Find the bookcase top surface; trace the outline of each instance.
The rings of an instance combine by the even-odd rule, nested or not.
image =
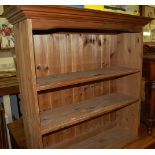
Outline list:
[[[63,28],[68,29],[80,29],[87,30],[85,29],[96,30],[108,30],[112,31],[129,32],[139,32],[143,29],[141,28],[153,19],[140,16],[129,15],[125,14],[115,13],[102,11],[87,9],[77,8],[66,6],[53,6],[55,5],[47,6],[48,5],[40,6],[28,5],[22,6],[18,6],[12,5],[14,6],[4,6],[4,14],[7,19],[12,23],[15,24],[26,19],[31,19],[32,21],[32,29],[35,30],[40,30],[59,29]]]

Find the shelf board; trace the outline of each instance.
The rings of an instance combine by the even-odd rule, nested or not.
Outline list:
[[[148,148],[155,143],[155,129],[153,129],[153,133],[150,137],[150,135],[147,135],[146,128],[143,124],[141,124],[140,129],[140,131],[138,139],[135,139],[134,134],[133,134],[127,130],[123,129],[123,130],[116,127],[115,128],[113,133],[116,133],[118,136],[118,137],[117,141],[124,140],[126,144],[126,140],[127,140],[131,142],[126,145],[121,147],[119,143],[115,143],[113,146],[113,148],[119,145],[118,149],[119,148],[123,147],[125,149],[144,149]],[[23,125],[23,121],[22,119],[18,119],[12,123],[8,124],[8,126],[10,133],[13,137],[13,138],[17,144],[17,145],[20,149],[27,148],[26,146],[24,129]],[[56,144],[53,146],[45,146],[45,148],[64,148],[71,144],[78,141],[78,139],[82,139],[86,137],[86,138],[91,136],[92,135],[96,135],[95,132],[99,133],[99,131],[97,130],[90,134],[87,134],[87,136],[82,136],[82,138],[77,138],[77,137],[67,142],[61,142],[61,144]],[[113,137],[109,134],[108,133],[112,131],[106,131],[106,135],[108,136],[110,135],[112,137],[108,137],[109,139],[113,139]],[[122,136],[120,138],[119,134],[122,133],[121,135],[122,135],[126,135],[122,140],[122,137]],[[129,138],[132,138],[132,136],[134,140],[132,143],[130,140]],[[106,130],[101,128],[100,127],[101,131],[105,131]],[[127,137],[126,136],[128,136],[129,134],[129,137]],[[96,140],[94,143],[95,144]],[[115,142],[114,140],[113,142]],[[105,145],[104,146],[105,148]]]
[[[11,52],[15,50],[15,48],[2,48],[1,50],[0,48],[0,52]]]
[[[106,95],[97,97],[96,97],[90,100],[88,100],[73,104],[63,106],[59,108],[54,108],[56,109],[44,111],[40,113],[41,121],[41,131],[42,135],[64,128],[68,126],[70,126],[92,118],[103,114],[112,111],[122,108],[131,104],[137,101],[139,101],[138,100],[132,97],[128,96],[118,93],[114,93]]]
[[[12,76],[8,77],[0,77],[0,88],[9,87],[14,86],[18,86],[18,81],[16,76]]]
[[[136,69],[132,69],[123,67],[108,67],[108,68],[93,70],[86,71],[80,72],[75,72],[62,74],[50,76],[45,77],[37,79],[37,91],[41,91],[42,90],[58,88],[62,87],[67,86],[78,84],[88,82],[100,80],[104,80],[112,78],[116,78],[132,74],[139,72],[140,71]]]
[[[105,129],[103,128],[98,129],[90,133],[88,133],[84,135],[74,138],[69,141],[65,141],[54,145],[52,146],[47,146],[47,148],[54,148],[58,149],[62,148],[71,149],[116,149],[124,147],[124,145],[125,145],[131,142],[136,139],[136,135],[135,135],[128,129],[124,129],[116,126],[111,129],[105,131]]]

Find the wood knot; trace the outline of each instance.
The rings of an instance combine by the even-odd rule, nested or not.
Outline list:
[[[128,49],[128,52],[131,53],[131,49]]]
[[[84,91],[88,90],[87,89],[87,87],[84,87]]]
[[[101,40],[98,40],[98,45],[101,46]]]
[[[44,69],[45,71],[49,70],[49,69],[48,65],[45,65]]]
[[[96,40],[94,39],[89,38],[88,40],[87,37],[84,41],[84,46],[90,43],[95,44]]]
[[[41,70],[41,65],[39,65],[41,64],[37,65],[36,69],[39,70]]]
[[[117,41],[118,44],[120,44],[120,41]]]
[[[140,41],[138,37],[137,41],[139,44]]]

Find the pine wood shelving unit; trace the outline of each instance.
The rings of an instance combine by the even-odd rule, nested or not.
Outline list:
[[[22,96],[22,103],[23,119],[26,143],[28,148],[121,148],[137,138],[140,119],[140,88],[142,61],[142,51],[143,47],[142,34],[142,27],[148,23],[151,19],[149,18],[98,11],[62,6],[5,6],[4,13],[8,20],[14,24],[15,42],[15,48],[17,60],[17,67],[19,79],[19,85]]]

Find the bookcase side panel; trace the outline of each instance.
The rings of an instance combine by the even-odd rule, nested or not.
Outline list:
[[[25,136],[26,138],[27,148],[42,148],[42,138],[40,132],[40,126],[39,111],[37,95],[36,90],[36,77],[35,72],[34,57],[33,48],[32,31],[32,27],[31,20],[24,20],[14,25],[15,41],[15,48],[17,60],[17,70],[18,74],[19,84],[21,95],[21,102],[24,126]]]
[[[117,79],[113,81],[111,86],[112,90],[136,97],[139,101],[132,105],[127,107],[120,111],[119,115],[120,119],[119,124],[125,126],[123,127],[131,128],[132,131],[137,134],[140,123],[140,104],[141,96],[140,98],[141,86],[141,80],[142,60],[142,34],[140,33],[124,33],[126,34],[121,34],[117,35],[117,45],[115,50],[111,55],[111,65],[117,66],[121,66],[138,69],[140,73],[138,73],[124,77],[120,79]]]

